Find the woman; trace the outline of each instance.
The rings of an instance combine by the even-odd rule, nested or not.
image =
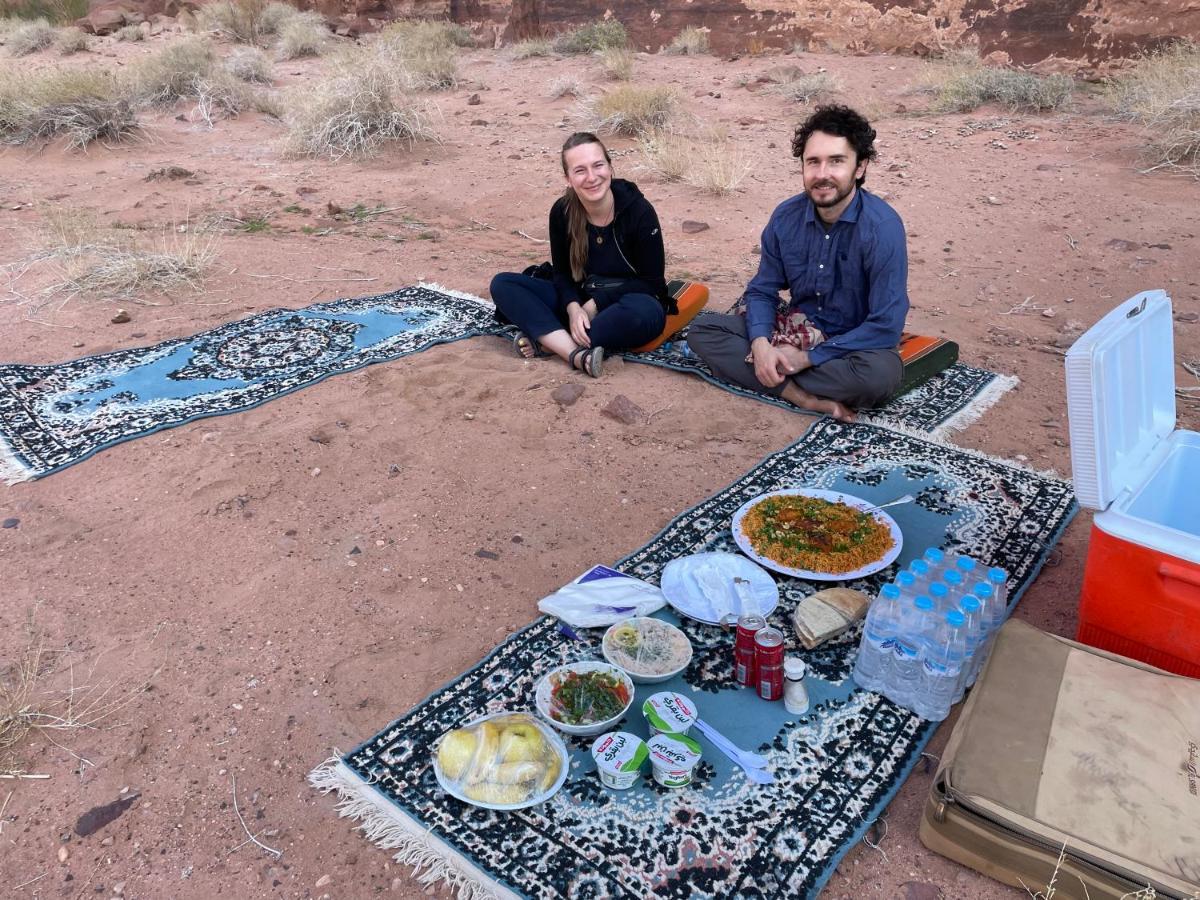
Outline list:
[[[656,212],[634,183],[613,177],[610,156],[596,135],[583,132],[572,134],[562,146],[561,162],[568,187],[551,208],[549,220],[553,281],[512,273],[500,273],[491,282],[491,294],[499,312],[520,330],[513,344],[524,358],[553,354],[594,378],[601,375],[605,351],[619,351],[639,346],[655,338],[665,326],[666,309],[670,304],[664,276],[665,262],[662,236]]]

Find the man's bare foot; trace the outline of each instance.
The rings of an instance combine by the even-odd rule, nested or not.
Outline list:
[[[851,423],[856,422],[856,415],[854,411],[840,402],[818,397],[801,389],[793,382],[789,380],[781,394],[782,398],[802,409],[827,415],[839,421]]]

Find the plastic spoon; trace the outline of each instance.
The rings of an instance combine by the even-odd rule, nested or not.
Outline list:
[[[743,750],[738,747],[720,732],[702,719],[697,719],[695,725],[712,743],[732,758],[751,767],[762,769],[769,765],[769,760],[762,755]]]

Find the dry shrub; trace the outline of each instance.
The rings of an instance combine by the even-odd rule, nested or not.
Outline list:
[[[664,87],[643,88],[633,85],[620,85],[607,93],[591,98],[586,107],[586,113],[594,128],[627,135],[640,135],[650,130],[665,126],[675,112],[678,102],[677,94],[672,88]]]
[[[214,0],[200,7],[196,13],[197,25],[204,31],[215,32],[222,36],[239,43],[254,44],[262,44],[268,32],[263,29],[264,15],[267,5],[266,0]],[[294,9],[287,7],[294,13]]]
[[[237,116],[248,109],[280,118],[282,110],[274,95],[254,88],[224,69],[215,69],[209,75],[197,78],[194,84],[194,94],[197,105],[197,114],[211,129],[217,119]]]
[[[968,49],[949,54],[940,62],[933,63],[931,71],[922,80],[917,90],[934,94],[933,109],[945,112],[968,112],[990,102],[999,103],[1014,111],[1044,111],[1060,108],[1070,100],[1075,82],[1068,76],[1059,74],[1044,76],[1008,69],[992,68],[985,65],[974,51]]]
[[[1106,98],[1120,117],[1143,124],[1147,141],[1143,154],[1146,171],[1164,169],[1200,178],[1200,45],[1189,42],[1178,42],[1139,60],[1132,71],[1111,81],[1106,88]]]
[[[304,13],[296,7],[279,0],[271,0],[262,9],[258,22],[258,30],[261,35],[277,35],[281,33],[285,25],[299,16],[307,15],[316,17],[323,22],[319,14],[310,12]]]
[[[573,30],[561,33],[554,38],[553,47],[555,51],[565,54],[582,54],[595,53],[610,47],[624,47],[628,45],[628,34],[623,24],[615,19],[610,19],[590,23]]]
[[[97,140],[120,141],[133,135],[139,128],[135,112],[129,102],[121,97],[120,85],[110,73],[93,69],[50,69],[28,73],[6,72],[0,84],[0,139],[13,144],[34,143],[64,136],[69,148],[80,149]]]
[[[833,76],[826,72],[804,73],[799,67],[784,65],[771,68],[762,76],[770,82],[764,89],[765,92],[781,96],[790,101],[800,103],[809,103],[818,98],[827,96],[840,90],[840,82]]]
[[[515,60],[519,60],[538,57],[550,57],[553,52],[551,44],[547,39],[532,39],[519,42],[511,46],[508,51],[508,55]]]
[[[667,181],[682,181],[707,193],[723,195],[734,191],[749,173],[751,167],[749,159],[730,139],[726,132],[717,129],[699,136],[689,136],[664,129],[659,129],[643,135],[640,144],[649,168]]]
[[[664,48],[662,52],[673,55],[700,55],[709,53],[709,38],[707,30],[692,26],[688,26],[675,36],[668,45]]]
[[[192,37],[167,46],[156,54],[142,59],[132,68],[130,76],[130,93],[138,101],[150,104],[170,105],[180,99],[195,96],[197,83],[208,77],[214,66],[214,57],[211,45],[202,38]]]
[[[458,83],[457,64],[457,46],[450,23],[416,20],[392,23],[380,32],[372,48],[378,59],[397,68],[400,82],[408,90],[435,90],[452,88]]]
[[[44,256],[57,264],[60,271],[60,280],[45,291],[42,300],[58,296],[64,302],[76,296],[103,298],[130,297],[140,292],[173,290],[187,287],[198,288],[216,255],[215,236],[201,234],[184,225],[180,228],[168,225],[150,247],[126,232],[101,227],[88,212],[52,207],[43,212],[49,246]]]
[[[145,40],[145,32],[137,25],[130,25],[123,26],[114,33],[114,38],[119,42],[137,42]]]
[[[0,5],[6,16],[17,21],[26,21],[43,18],[54,24],[64,25],[72,23],[87,15],[89,11],[89,0],[5,0]]]
[[[436,111],[409,98],[404,92],[403,75],[387,66],[384,61],[356,54],[343,59],[330,75],[286,96],[284,117],[289,129],[284,151],[290,156],[342,158],[348,156],[368,156],[378,152],[383,145],[393,142],[405,142],[411,147],[418,140],[438,140],[432,124]]]
[[[610,78],[621,81],[629,81],[633,78],[634,60],[634,54],[627,47],[606,47],[596,53],[606,73]]]
[[[56,49],[63,55],[70,55],[77,52],[85,51],[89,48],[90,40],[89,36],[76,26],[59,29],[56,35],[54,44]]]
[[[9,31],[5,40],[5,48],[8,55],[14,57],[19,57],[28,55],[44,49],[52,44],[56,37],[56,31],[44,17],[33,21],[16,26]]]
[[[581,82],[577,77],[570,75],[562,75],[555,79],[549,86],[547,93],[551,99],[559,99],[565,96],[570,96],[579,97],[583,89]]]
[[[247,46],[240,46],[233,49],[223,64],[224,70],[241,81],[249,83],[266,84],[271,83],[271,62],[267,55],[259,48]]]
[[[288,60],[321,55],[330,40],[330,32],[319,14],[303,13],[284,23],[279,33],[278,57],[282,60]]]

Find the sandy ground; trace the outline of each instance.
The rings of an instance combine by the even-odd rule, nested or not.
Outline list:
[[[644,543],[673,517],[802,434],[810,419],[732,396],[675,373],[617,363],[568,410],[549,398],[557,384],[581,380],[555,361],[520,361],[500,339],[476,338],[333,379],[255,409],[134,440],[42,481],[0,489],[0,516],[20,523],[0,532],[0,661],[13,661],[26,644],[30,616],[55,655],[41,682],[50,701],[71,685],[151,686],[94,730],[68,732],[21,748],[26,770],[49,779],[0,782],[0,883],[10,897],[354,897],[421,895],[423,888],[333,813],[333,801],[309,789],[304,776],[334,748],[347,749],[483,656],[503,636],[533,619],[536,600],[595,562],[612,562]],[[42,364],[193,333],[262,309],[372,293],[426,279],[483,295],[493,273],[546,257],[545,236],[545,211],[561,183],[556,157],[574,101],[544,99],[545,84],[569,70],[593,90],[607,86],[595,62],[510,59],[482,49],[462,55],[463,86],[438,95],[443,141],[361,162],[291,161],[279,155],[280,126],[253,114],[205,128],[187,105],[150,117],[152,140],[79,154],[10,148],[0,159],[0,260],[13,278],[40,246],[45,203],[94,211],[100,221],[155,230],[186,222],[218,224],[214,270],[200,291],[134,298],[82,297],[34,312],[27,300],[50,276],[34,266],[0,296],[0,361]],[[882,153],[867,182],[897,207],[910,230],[912,329],[959,340],[964,361],[1021,377],[1020,387],[954,440],[966,447],[1070,473],[1061,351],[1066,334],[1143,288],[1166,287],[1177,305],[1176,359],[1200,359],[1196,183],[1135,172],[1136,132],[1106,120],[1087,98],[1071,112],[1032,117],[989,108],[965,115],[914,116],[920,61],[887,57],[804,56],[790,61],[839,75],[844,97],[875,116]],[[688,114],[726,129],[754,164],[739,192],[719,200],[651,176],[631,140],[613,140],[618,174],[637,180],[661,213],[672,274],[706,279],[719,306],[733,301],[755,266],[754,245],[772,206],[800,188],[788,141],[803,110],[737,81],[780,60],[638,56],[636,81],[677,86]],[[881,851],[856,846],[827,887],[826,897],[1007,897],[1024,895],[925,851],[915,833],[930,775],[917,771],[891,806]],[[1090,516],[1078,517],[1016,614],[1056,634],[1073,635]],[[123,816],[86,839],[70,833],[86,809],[139,793]],[[600,415],[601,407],[621,393],[654,415],[647,425],[625,426]],[[170,35],[137,46],[98,42],[91,62],[111,63],[156,50]],[[301,85],[321,67],[314,61],[276,65],[280,85]],[[391,210],[359,224],[329,212],[362,204]],[[169,164],[194,171],[186,181],[146,181],[148,173]],[[248,844],[233,806],[235,776],[240,815],[279,860]],[[1197,405],[1180,404],[1180,426],[1200,427]],[[262,216],[270,230],[248,235],[236,224]],[[683,220],[707,221],[710,230],[685,235]],[[131,323],[109,324],[118,306],[131,310]],[[1197,381],[1177,366],[1179,385]]]

